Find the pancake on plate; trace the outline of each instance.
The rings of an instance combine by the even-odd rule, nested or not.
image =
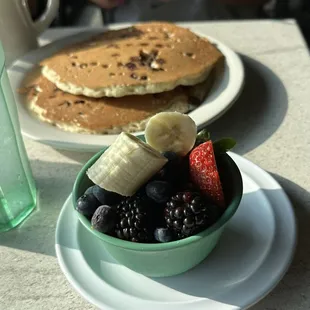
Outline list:
[[[58,51],[52,56],[42,61],[40,71],[34,75],[29,74],[26,85],[31,86],[26,93],[27,104],[30,110],[42,121],[47,122],[69,132],[96,134],[116,134],[123,131],[132,132],[143,131],[149,118],[158,112],[167,111],[188,112],[203,102],[224,62],[224,58],[221,52],[205,38],[201,38],[187,29],[169,23],[159,22],[152,22],[118,30],[111,30],[95,36],[81,43],[75,44]]]
[[[223,59],[223,55],[208,39],[198,36],[189,30],[167,22],[150,22],[152,23],[138,24],[128,28],[117,30],[111,30],[95,36],[84,42],[75,44],[60,51],[41,62],[43,75],[60,89],[65,92],[78,95],[84,95],[88,97],[121,97],[135,94],[141,95],[169,91],[181,85],[186,86],[191,86],[205,81],[216,64]]]
[[[50,123],[66,131],[95,134],[115,134],[123,131],[134,132],[144,130],[147,120],[153,115],[162,111],[177,111],[183,113],[189,112],[190,106],[189,97],[181,87],[168,92],[156,94],[126,96],[121,98],[111,98],[107,97],[99,98],[91,98],[83,96],[79,96],[66,93],[60,90],[44,77],[42,76],[33,81],[30,90],[27,95],[27,100],[29,105],[29,109],[35,113],[40,120]]]

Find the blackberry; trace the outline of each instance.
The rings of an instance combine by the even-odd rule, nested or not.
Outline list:
[[[129,197],[120,202],[117,206],[117,219],[115,229],[115,234],[118,238],[129,241],[143,243],[152,242],[153,238],[154,225],[156,225],[155,219],[153,216],[153,212],[156,208],[148,197],[144,195],[134,195],[136,196]]]
[[[166,207],[164,210],[164,217],[166,222],[166,226],[174,231],[178,238],[179,239],[185,238],[196,234],[204,230],[208,227],[215,223],[221,214],[220,209],[205,199],[199,192],[189,191],[182,192],[179,192],[175,195],[166,203]]]

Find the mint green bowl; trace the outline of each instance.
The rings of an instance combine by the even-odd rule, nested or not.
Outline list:
[[[177,241],[166,243],[145,244],[126,241],[101,233],[93,229],[88,219],[76,211],[80,221],[93,236],[100,239],[103,243],[107,251],[121,264],[137,272],[147,276],[156,277],[162,277],[180,274],[192,268],[204,260],[210,254],[217,244],[223,231],[225,226],[238,209],[242,195],[243,189],[242,180],[239,169],[229,155],[223,154],[218,157],[217,161],[225,193],[226,198],[229,203],[228,207],[218,221],[212,226],[200,233],[196,235]],[[87,169],[93,164],[106,149],[105,148],[90,159],[81,170],[78,175],[74,184],[72,197],[74,209],[77,200],[91,184],[86,174]]]

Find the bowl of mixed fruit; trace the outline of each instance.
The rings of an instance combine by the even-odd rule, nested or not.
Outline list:
[[[238,209],[242,195],[242,181],[239,169],[226,152],[235,145],[234,140],[226,138],[213,142],[205,129],[198,133],[194,121],[187,115],[175,112],[161,112],[150,118],[145,131],[145,142],[128,133],[121,133],[111,146],[102,150],[89,160],[78,174],[73,190],[73,204],[80,221],[90,233],[103,242],[105,248],[114,259],[125,266],[144,275],[158,277],[176,275],[191,269],[205,259],[216,246],[225,226]]]

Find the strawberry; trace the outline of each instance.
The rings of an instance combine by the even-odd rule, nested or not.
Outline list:
[[[220,206],[224,208],[226,206],[222,187],[216,163],[212,141],[210,140],[199,145],[192,150],[189,156],[189,167],[191,180],[199,187],[201,191],[215,203]]]

